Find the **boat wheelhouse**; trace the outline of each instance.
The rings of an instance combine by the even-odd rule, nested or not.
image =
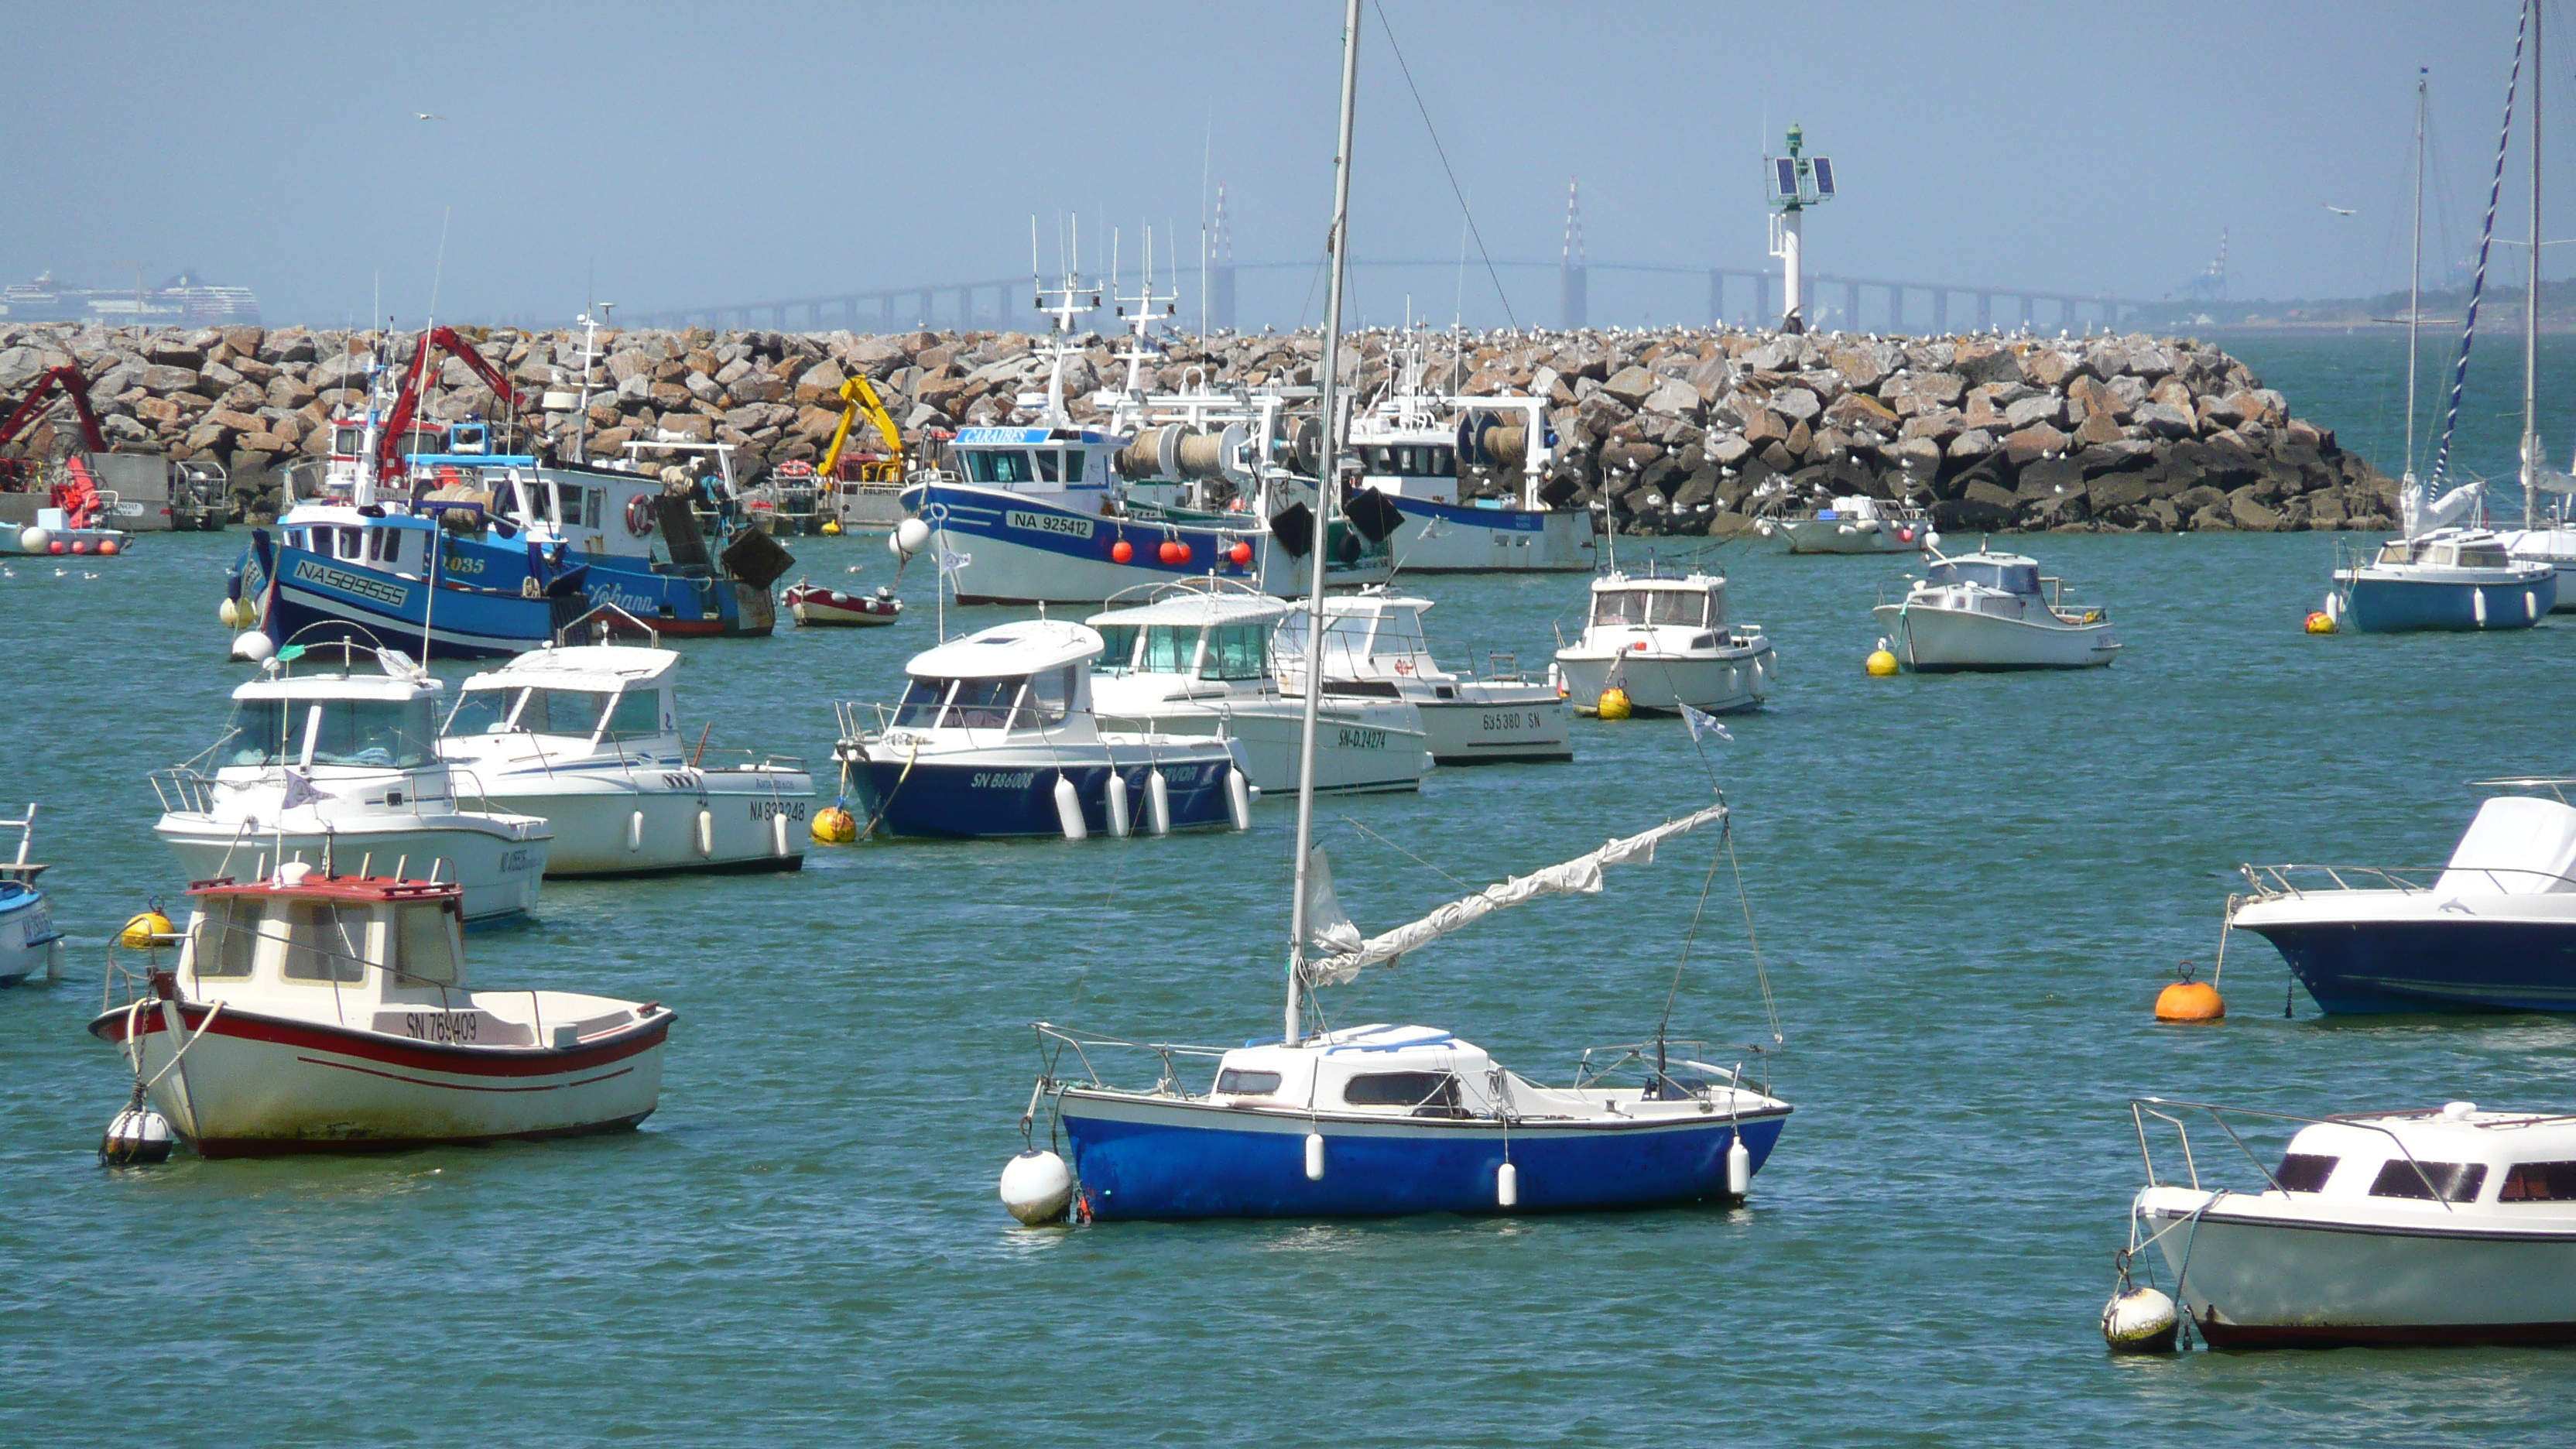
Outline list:
[[[33,824],[38,807],[31,802],[18,820],[0,820],[0,828],[16,826],[21,833],[14,860],[0,862],[0,986],[14,985],[40,973],[50,980],[56,973],[63,935],[53,924],[49,899],[36,882],[48,865],[29,861]]]

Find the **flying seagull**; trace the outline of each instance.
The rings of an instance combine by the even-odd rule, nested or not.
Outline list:
[[[445,119],[443,116],[432,113],[427,113],[416,113],[416,119],[427,121],[441,120]]]
[[[2357,209],[2336,207],[2329,203],[2324,208],[2340,216],[2351,216],[2357,214]]]

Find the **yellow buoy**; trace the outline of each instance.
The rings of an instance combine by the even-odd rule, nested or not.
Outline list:
[[[169,936],[175,933],[174,923],[157,909],[151,909],[131,917],[121,930],[118,939],[120,945],[129,949],[147,950],[156,945],[156,938]]]
[[[2193,980],[2187,975],[2182,979],[2171,983],[2160,992],[2155,1008],[2156,1020],[2167,1022],[2207,1022],[2222,1019],[2225,1012],[2223,999],[2214,986]]]
[[[1625,690],[1613,685],[1603,691],[1597,700],[1597,713],[1599,718],[1612,721],[1629,719],[1633,712],[1632,702]]]
[[[826,536],[836,536],[842,533],[842,528],[838,521],[826,519],[821,526],[819,532]]]
[[[2333,616],[2323,611],[2312,611],[2305,617],[2305,632],[2312,635],[2325,635],[2337,632],[2337,626]]]
[[[830,844],[851,843],[857,838],[858,824],[852,812],[835,804],[816,812],[810,827],[811,836],[817,843]]]
[[[1899,661],[1891,651],[1881,648],[1870,653],[1865,662],[1866,673],[1871,677],[1889,677],[1899,673]]]

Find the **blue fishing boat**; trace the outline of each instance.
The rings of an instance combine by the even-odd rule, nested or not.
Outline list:
[[[367,646],[420,643],[427,658],[501,658],[539,646],[590,608],[583,587],[586,569],[579,565],[558,568],[543,557],[528,557],[515,586],[495,587],[481,583],[471,567],[450,573],[436,522],[391,512],[374,517],[346,505],[294,511],[276,539],[264,528],[252,533],[250,566],[263,582],[256,614],[272,648],[295,642],[347,641]]]
[[[1660,1025],[1651,1041],[1586,1054],[1572,1086],[1549,1088],[1498,1065],[1487,1052],[1441,1028],[1382,1024],[1335,1030],[1307,1019],[1313,992],[1417,952],[1499,909],[1545,895],[1598,893],[1606,866],[1651,860],[1659,843],[1728,820],[1722,801],[1538,872],[1504,881],[1392,931],[1365,938],[1340,910],[1328,864],[1313,842],[1314,770],[1300,777],[1286,1001],[1280,1034],[1226,1049],[1115,1042],[1038,1024],[1044,1067],[1021,1121],[1029,1148],[1005,1167],[999,1191],[1007,1208],[1024,1223],[1047,1222],[1068,1212],[1084,1220],[1562,1211],[1740,1199],[1773,1148],[1792,1108],[1694,1044],[1671,1042]],[[1339,424],[1337,360],[1344,287],[1358,0],[1350,0],[1345,38],[1340,141],[1320,389],[1322,417]],[[1145,1046],[1160,1066],[1150,1088],[1110,1086],[1091,1065],[1110,1046]],[[1324,678],[1325,586],[1311,582],[1304,678]],[[1304,750],[1313,758],[1323,691],[1304,692]],[[1043,1109],[1070,1158],[1035,1146],[1035,1121]],[[1327,436],[1325,477],[1333,474],[1341,439]],[[1180,1078],[1202,1064],[1211,1071],[1204,1087]]]
[[[1100,634],[1083,624],[1040,620],[996,626],[918,654],[906,666],[909,682],[901,702],[869,723],[860,707],[844,705],[837,756],[858,784],[872,827],[896,838],[1086,837],[1249,826],[1251,787],[1242,743],[1203,735],[1102,731],[1092,711],[1088,665],[1104,647]]]
[[[37,805],[30,804],[21,819],[0,821],[0,827],[16,826],[22,832],[14,860],[0,863],[0,986],[16,985],[34,975],[54,976],[62,933],[53,926],[48,898],[35,882],[47,866],[28,860]]]

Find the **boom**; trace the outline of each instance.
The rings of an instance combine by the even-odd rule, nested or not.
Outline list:
[[[516,408],[525,409],[531,406],[528,396],[513,385],[476,350],[449,326],[437,326],[424,337],[411,362],[410,371],[378,438],[377,465],[380,477],[398,476],[404,469],[400,445],[415,420],[425,391],[428,362],[434,350],[443,350],[460,361],[500,397]]]
[[[837,479],[839,462],[856,419],[864,413],[884,440],[891,454],[890,464],[884,465],[892,476],[888,479],[873,479],[869,481],[901,481],[904,475],[905,454],[900,432],[865,376],[853,376],[839,390],[846,407],[817,471],[824,479]]]
[[[68,395],[77,411],[87,449],[95,454],[109,451],[100,424],[88,398],[90,383],[77,366],[69,364],[50,368],[38,378],[34,387],[5,420],[0,420],[0,446],[14,441],[47,411],[48,395],[57,386]]]

